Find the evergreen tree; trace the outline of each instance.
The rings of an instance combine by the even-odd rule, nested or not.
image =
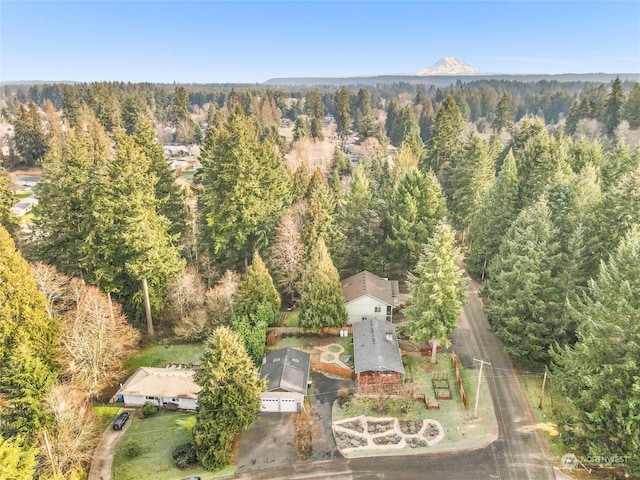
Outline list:
[[[431,131],[434,120],[434,115],[432,102],[429,98],[425,98],[421,104],[422,107],[420,113],[419,120],[420,136],[424,144],[428,144],[431,137]]]
[[[14,130],[13,140],[15,148],[23,162],[28,166],[33,166],[42,162],[46,155],[49,148],[47,140],[47,136],[42,126],[42,122],[38,108],[32,100],[27,106],[21,105],[13,122]]]
[[[112,133],[116,128],[120,126],[120,121],[121,111],[118,98],[114,92],[108,88],[105,83],[92,83],[88,91],[88,104],[94,112],[96,117],[105,130]]]
[[[255,251],[264,251],[283,212],[290,201],[287,172],[281,158],[274,150],[269,142],[260,142],[256,129],[250,118],[245,117],[237,108],[232,114],[223,129],[218,134],[209,134],[200,159],[205,169],[202,181],[203,186],[201,198],[203,216],[207,225],[202,234],[202,244],[208,246],[214,258],[223,268],[236,267],[248,263],[248,258]]]
[[[308,115],[310,120],[310,128],[307,136],[309,135],[313,138],[320,140],[324,139],[322,131],[322,127],[324,118],[324,114],[322,101],[322,97],[318,89],[312,89],[307,92],[304,110]],[[295,134],[294,139],[295,141]]]
[[[346,324],[347,317],[339,274],[332,261],[323,239],[320,237],[311,253],[311,257],[302,277],[300,288],[300,325],[304,328],[313,330],[325,327],[341,327]]]
[[[81,253],[87,238],[95,223],[93,212],[95,190],[100,182],[101,175],[108,158],[107,152],[110,147],[102,126],[97,126],[105,136],[92,135],[90,131],[75,129],[66,133],[60,154],[47,158],[43,166],[44,179],[34,188],[40,202],[34,209],[35,214],[34,221],[35,229],[39,234],[35,241],[35,248],[38,258],[57,267],[61,271],[69,275],[82,276]]]
[[[63,85],[63,104],[62,102],[63,118],[69,127],[76,128],[80,126],[81,108],[81,103],[77,97],[73,87],[69,85]]]
[[[149,281],[151,309],[158,313],[164,306],[164,288],[169,281],[177,276],[184,266],[173,237],[169,234],[170,220],[156,212],[155,184],[156,179],[145,174],[150,168],[150,161],[139,146],[121,130],[118,134],[115,156],[106,167],[105,172],[94,192],[93,216],[95,223],[82,247],[82,261],[91,281],[105,291],[118,293],[124,299],[130,313],[139,314],[142,310],[142,293],[140,283]],[[153,324],[148,324],[149,333],[153,333]]]
[[[636,129],[640,128],[640,83],[634,83],[628,96],[623,111],[625,120],[627,120],[631,129]]]
[[[495,166],[488,142],[476,132],[473,132],[466,144],[460,156],[453,164],[451,180],[452,190],[452,198],[450,210],[455,227],[466,232],[495,181]]]
[[[210,470],[218,469],[228,464],[234,440],[240,431],[246,428],[254,422],[261,405],[260,395],[264,390],[265,386],[238,336],[226,327],[218,327],[209,339],[205,348],[200,368],[195,376],[195,382],[203,388],[198,394],[198,410],[192,436],[198,460],[204,467]]]
[[[574,306],[574,313],[579,323],[577,343],[572,347],[556,347],[553,356],[552,380],[567,402],[575,408],[575,416],[563,425],[563,438],[571,439],[579,451],[589,455],[626,455],[625,465],[631,475],[640,472],[640,460],[628,452],[640,451],[640,437],[636,434],[640,428],[640,392],[638,385],[640,349],[637,339],[640,334],[640,295],[640,231],[637,226],[630,230],[606,263],[602,263],[597,278],[589,283],[589,295],[581,302]]]
[[[425,176],[419,170],[415,169],[408,172],[400,181],[392,196],[388,211],[389,234],[386,240],[389,266],[396,272],[401,275],[412,269],[419,256],[423,244],[427,242],[432,234],[437,223],[445,217],[446,211],[445,199],[437,179],[431,172]]]
[[[156,140],[152,125],[147,116],[141,115],[136,122],[136,129],[132,139],[149,160],[148,174],[156,179],[154,191],[157,202],[157,213],[165,217],[170,221],[169,234],[179,239],[184,233],[186,229],[187,208],[184,195],[175,179],[175,175],[169,167],[165,159],[163,148]]]
[[[271,276],[258,252],[254,252],[252,264],[247,269],[246,273],[234,296],[234,315],[243,316],[249,316],[254,315],[258,308],[265,307],[264,316],[269,327],[277,324],[280,307],[280,298],[275,287]]]
[[[413,272],[409,273],[407,280],[410,295],[408,305],[405,310],[408,321],[407,329],[413,340],[423,343],[433,340],[433,352],[437,351],[437,344],[449,344],[448,336],[456,329],[458,317],[461,313],[465,303],[466,278],[459,264],[460,251],[455,245],[455,231],[444,221],[437,225],[428,241],[424,246]]]
[[[187,91],[183,86],[179,85],[175,87],[174,93],[169,108],[168,118],[172,125],[176,128],[179,126],[182,121],[191,121],[190,108],[190,104]]]
[[[337,91],[335,95],[335,117],[337,128],[337,134],[343,145],[349,133],[351,125],[351,93],[344,87],[343,87]]]
[[[382,219],[380,213],[382,209],[380,203],[372,193],[369,180],[363,168],[360,166],[355,169],[351,184],[351,189],[338,213],[338,221],[345,238],[345,260],[341,270],[350,274],[354,274],[362,270],[376,271],[380,269],[380,261],[381,257],[380,246],[383,242]]]
[[[293,142],[296,142],[302,139],[307,138],[310,136],[308,120],[306,116],[298,116],[296,120],[294,125],[293,136]]]
[[[493,123],[492,127],[495,133],[500,133],[504,129],[509,129],[513,124],[513,113],[510,96],[507,92],[504,92],[500,99],[498,103],[495,117]]]
[[[4,438],[0,436],[0,478],[11,480],[32,480],[34,477],[34,471],[36,464],[37,449],[23,445],[21,438],[16,440]]]
[[[11,188],[12,183],[0,161],[0,226],[4,227],[12,235],[17,232],[18,222],[11,209],[18,201]]]
[[[507,232],[496,255],[489,264],[490,277],[482,292],[488,303],[487,312],[497,337],[502,341],[506,351],[521,362],[536,365],[544,365],[548,360],[548,351],[553,341],[565,344],[569,342],[572,332],[561,322],[565,291],[561,292],[558,285],[559,247],[557,240],[557,232],[551,221],[546,199],[542,198],[539,202],[521,212]]]
[[[606,105],[606,119],[605,123],[609,134],[612,135],[622,119],[623,108],[625,100],[621,80],[617,76],[612,85],[611,93],[607,96]]]
[[[358,135],[358,140],[360,143],[366,139],[372,137],[377,138],[382,145],[384,138],[382,127],[376,120],[371,105],[371,96],[369,90],[361,88],[358,93],[355,102],[354,128]]]
[[[301,200],[305,197],[308,190],[311,177],[311,175],[305,162],[298,166],[293,175],[291,188],[292,194],[292,198],[294,203]]]
[[[460,110],[451,95],[447,95],[439,109],[431,132],[431,137],[427,148],[426,161],[426,167],[431,169],[438,174],[442,171],[443,166],[446,167],[451,160],[455,158],[463,142],[464,126]]]
[[[4,399],[0,404],[0,432],[1,436],[12,437],[19,435],[32,440],[46,422],[42,401],[57,374],[58,366],[56,359],[58,353],[59,333],[59,325],[50,318],[46,312],[46,300],[39,291],[27,263],[20,255],[7,231],[0,225],[0,366],[0,397]]]

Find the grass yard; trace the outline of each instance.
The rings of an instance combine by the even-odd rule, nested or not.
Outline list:
[[[204,480],[233,476],[235,469],[235,465],[231,465],[217,472],[209,472],[201,468],[194,468],[181,470],[174,467],[172,461],[172,452],[179,445],[187,442],[190,438],[190,432],[195,422],[195,415],[190,413],[170,412],[160,412],[150,418],[144,419],[132,418],[132,422],[117,446],[112,469],[112,480],[174,480],[191,476],[199,476]],[[140,453],[132,458],[127,455],[127,446],[131,443],[138,444]]]
[[[112,404],[98,403],[93,406],[93,410],[99,422],[99,424],[103,429],[115,419],[115,417],[122,406],[122,404]]]
[[[451,387],[451,400],[439,400],[441,409],[427,410],[423,402],[413,402],[407,414],[401,411],[402,403],[399,399],[388,399],[388,413],[376,413],[376,400],[359,399],[351,402],[351,406],[346,410],[342,410],[335,401],[333,408],[333,421],[363,415],[382,417],[393,416],[403,420],[434,419],[441,423],[446,434],[442,441],[428,448],[428,451],[433,451],[478,446],[489,440],[497,431],[497,422],[486,380],[481,385],[477,419],[473,419],[477,374],[477,370],[461,368],[462,381],[468,401],[467,408],[462,405],[450,355],[446,354],[438,354],[438,362],[431,365],[430,356],[406,355],[404,359],[406,375],[414,381],[417,393],[423,393],[432,401],[436,401],[432,380],[432,373],[448,373]],[[420,448],[410,449],[402,453],[424,453]]]
[[[559,462],[563,455],[571,451],[569,447],[565,446],[561,439],[557,424],[556,415],[556,409],[563,411],[569,411],[569,406],[564,403],[564,399],[560,395],[551,393],[549,382],[546,383],[545,396],[543,400],[541,409],[537,408],[540,404],[540,396],[542,385],[542,376],[522,376],[521,381],[526,394],[539,431],[548,451],[550,456],[554,461]]]
[[[183,344],[169,345],[157,344],[148,346],[143,349],[128,361],[126,367],[127,371],[133,372],[140,367],[164,367],[168,363],[191,364],[199,364],[204,348],[204,344],[199,343],[197,344]]]
[[[284,317],[284,324],[281,326],[292,327],[299,327],[300,310],[298,309],[292,311],[282,312]]]

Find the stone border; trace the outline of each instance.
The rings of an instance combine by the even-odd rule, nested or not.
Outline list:
[[[433,419],[422,419],[422,426],[419,431],[414,434],[407,434],[402,432],[400,428],[400,420],[396,417],[372,417],[364,415],[356,416],[333,422],[332,426],[335,438],[337,433],[347,434],[352,437],[361,440],[361,446],[342,448],[338,447],[342,454],[346,454],[358,451],[379,450],[400,449],[411,447],[406,440],[413,439],[424,440],[429,447],[441,441],[444,437],[444,429],[438,421]],[[393,423],[393,427],[382,432],[370,433],[368,427],[368,422],[377,423]],[[400,439],[399,443],[392,444],[388,443],[384,444],[375,444],[374,439],[390,436],[391,435],[397,435]],[[438,430],[438,435],[429,441],[424,434],[429,425],[435,425]],[[363,428],[361,432],[341,425],[352,422],[359,422]]]
[[[321,346],[316,346],[315,349],[320,350],[320,362],[324,363],[333,364],[337,365],[347,370],[351,370],[351,368],[340,360],[339,357],[345,350],[343,346],[336,343],[332,343],[327,345]],[[328,349],[333,346],[339,347],[340,351],[336,352],[332,352]],[[332,360],[328,360],[328,355],[331,355],[335,358]]]

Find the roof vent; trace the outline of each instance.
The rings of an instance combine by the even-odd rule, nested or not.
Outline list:
[[[393,334],[391,332],[387,332],[385,337],[387,341],[392,342],[393,342]]]
[[[281,362],[279,361],[281,360],[280,357],[277,357],[273,359],[272,362],[273,363]]]

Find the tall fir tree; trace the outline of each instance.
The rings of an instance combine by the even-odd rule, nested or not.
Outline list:
[[[362,166],[358,166],[354,172],[349,192],[346,197],[344,204],[340,207],[338,214],[338,223],[344,233],[345,243],[344,263],[340,266],[343,273],[354,274],[362,270],[369,270],[375,272],[381,271],[381,254],[380,247],[384,242],[381,213],[383,209],[380,200],[375,197],[371,189],[370,182]]]
[[[17,197],[15,196],[11,187],[12,182],[2,165],[0,160],[0,226],[4,227],[9,233],[13,235],[17,232],[18,226],[18,222],[16,217],[10,209],[17,203]]]
[[[573,346],[555,346],[553,357],[552,380],[554,385],[574,409],[575,415],[562,425],[563,437],[571,440],[577,450],[589,455],[610,456],[625,456],[625,466],[629,475],[637,475],[640,471],[640,460],[628,452],[640,451],[640,437],[636,434],[640,428],[640,390],[638,386],[640,347],[637,339],[640,335],[640,295],[640,230],[636,225],[624,237],[607,262],[602,263],[597,277],[590,282],[588,296],[573,306],[573,313],[577,319],[578,326],[577,343]]]
[[[234,315],[238,315],[249,316],[255,313],[259,307],[264,306],[266,310],[267,320],[269,326],[275,325],[277,321],[280,308],[280,298],[275,287],[271,276],[265,264],[259,254],[255,251],[251,264],[247,269],[246,273],[234,296]]]
[[[311,257],[303,274],[300,286],[300,325],[306,329],[314,330],[324,327],[341,327],[347,323],[347,317],[339,274],[332,261],[326,246],[324,240],[320,237],[311,253]]]
[[[622,120],[623,108],[625,102],[624,93],[622,86],[622,82],[617,76],[612,85],[612,89],[606,100],[606,120],[605,122],[608,134],[612,135]]]
[[[198,410],[192,436],[198,460],[207,470],[215,470],[229,464],[233,443],[237,435],[255,421],[261,405],[260,396],[265,387],[263,380],[259,379],[258,372],[248,355],[242,342],[236,334],[227,327],[218,327],[208,340],[202,358],[201,367],[196,374],[194,380],[202,388],[198,395]]]
[[[490,276],[482,291],[488,305],[487,313],[496,335],[502,342],[506,351],[522,363],[541,366],[547,363],[549,358],[549,348],[553,341],[563,344],[568,343],[573,333],[563,322],[564,292],[560,290],[558,281],[560,262],[557,232],[552,222],[546,199],[542,198],[537,203],[521,212],[507,232],[496,255],[489,266]]]
[[[424,246],[414,270],[408,275],[409,301],[405,311],[408,320],[407,331],[415,341],[423,343],[432,341],[433,353],[437,350],[437,344],[448,345],[448,337],[456,328],[458,318],[465,304],[466,277],[459,265],[460,251],[455,242],[455,231],[445,222],[440,222],[434,230],[432,235]]]
[[[496,114],[493,121],[492,127],[495,133],[500,133],[504,129],[509,129],[513,124],[513,110],[510,97],[508,92],[504,92],[497,105]]]
[[[452,190],[452,196],[449,209],[451,212],[455,227],[466,232],[492,187],[495,180],[495,164],[490,147],[489,142],[477,133],[473,132],[464,147],[459,157],[453,164],[451,180]]]
[[[341,140],[343,146],[350,131],[352,121],[351,114],[351,93],[344,86],[335,93],[335,117],[337,128],[337,135]]]
[[[0,374],[0,395],[3,399],[0,405],[0,435],[7,437],[24,436],[29,441],[33,440],[45,423],[46,419],[42,402],[50,386],[55,379],[59,368],[57,361],[60,330],[59,325],[47,314],[45,298],[40,292],[26,262],[15,248],[15,244],[4,227],[0,226],[0,364],[2,368]]]
[[[238,268],[246,264],[254,251],[264,252],[271,239],[280,217],[290,202],[290,192],[287,173],[282,159],[274,150],[270,142],[260,142],[257,130],[251,118],[245,117],[241,110],[235,109],[221,131],[209,134],[201,155],[204,172],[202,180],[203,187],[200,198],[203,217],[206,223],[200,242],[209,249],[217,263],[223,268]]]
[[[389,233],[386,240],[388,267],[397,274],[403,275],[413,268],[419,256],[422,246],[432,234],[436,225],[446,216],[446,208],[445,199],[438,181],[433,173],[429,173],[425,176],[417,168],[408,172],[400,181],[393,193],[388,210],[388,217]]]
[[[42,125],[42,120],[38,108],[32,100],[27,106],[20,105],[18,112],[13,122],[14,131],[13,140],[15,147],[23,163],[30,167],[41,163],[44,159],[48,151],[49,147],[46,134]]]
[[[423,170],[430,168],[439,175],[443,170],[456,156],[463,142],[464,126],[460,109],[451,95],[447,95],[444,101],[438,110],[431,133],[431,137],[427,146],[426,163]]]

